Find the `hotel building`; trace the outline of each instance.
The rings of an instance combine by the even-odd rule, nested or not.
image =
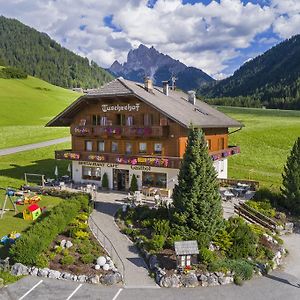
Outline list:
[[[171,191],[177,182],[177,177],[186,146],[190,126],[200,128],[204,131],[208,149],[219,178],[227,178],[228,157],[240,152],[239,147],[228,147],[228,140],[229,128],[242,128],[241,124],[196,98],[193,90],[187,94],[169,87],[168,82],[163,82],[163,88],[153,87],[151,79],[146,79],[144,84],[134,82],[121,78],[117,78],[101,88],[80,97],[45,126],[69,126],[72,139],[72,149],[55,152],[56,159],[72,161],[72,179],[78,183],[93,183],[101,187],[102,175],[107,173],[110,189],[125,191],[129,189],[132,175],[136,175],[139,188],[146,187],[154,187]]]

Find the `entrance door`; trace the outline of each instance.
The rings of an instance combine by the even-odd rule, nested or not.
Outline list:
[[[118,169],[114,169],[113,172],[113,187],[115,190],[124,191],[129,189],[129,170]]]

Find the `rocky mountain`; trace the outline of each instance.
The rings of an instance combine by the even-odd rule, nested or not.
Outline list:
[[[265,106],[269,108],[300,109],[300,35],[295,36],[286,40],[267,51],[263,54],[247,62],[243,65],[231,76],[225,79],[206,86],[201,89],[200,94],[209,98],[216,98],[210,101],[215,104],[251,106]]]
[[[121,64],[117,61],[115,61],[108,70],[115,76],[121,76],[126,79],[143,82],[145,76],[149,76],[153,78],[155,84],[161,87],[161,82],[164,80],[170,80],[172,76],[177,77],[176,86],[185,91],[193,89],[197,90],[202,86],[215,80],[214,79],[199,69],[187,66],[178,60],[173,59],[168,55],[158,52],[153,46],[149,48],[142,44],[136,49],[130,50],[127,57],[127,61],[123,64]]]
[[[42,79],[56,85],[68,88],[74,87],[93,88],[99,87],[113,78],[110,73],[100,67],[94,62],[82,57],[63,47],[52,39],[46,34],[29,27],[14,19],[10,19],[0,16],[0,65],[10,65],[22,69],[28,74]]]

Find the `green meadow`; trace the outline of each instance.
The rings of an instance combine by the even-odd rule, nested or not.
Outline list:
[[[241,130],[230,135],[230,144],[241,146],[241,154],[233,156],[229,160],[229,177],[240,179],[250,179],[260,181],[262,186],[278,190],[281,184],[281,176],[286,159],[297,137],[300,137],[300,111],[293,111],[271,110],[242,108],[226,107],[219,107],[218,109],[243,123],[246,126]]]
[[[68,128],[45,128],[44,125],[52,118],[60,112],[77,98],[80,94],[55,86],[36,78],[30,76],[26,79],[0,79],[0,149],[39,142],[62,137],[67,136],[69,132]]]
[[[70,148],[69,142],[57,145],[14,154],[0,157],[0,207],[1,209],[5,198],[5,189],[8,187],[18,188],[24,184],[24,173],[37,173],[46,175],[49,178],[55,178],[54,174],[55,166],[58,166],[59,175],[63,175],[67,174],[68,163],[64,161],[56,161],[54,158],[54,151],[60,149]],[[17,216],[13,211],[5,212],[3,219],[0,219],[0,238],[5,235],[13,231],[22,232],[32,224],[32,221],[25,221],[22,217],[22,212],[25,207],[23,206],[17,206],[18,210]],[[45,207],[50,210],[62,200],[58,198],[46,196],[41,196],[42,200],[38,203],[40,207]],[[0,257],[3,257],[7,255],[7,248],[0,245]],[[13,208],[9,201],[8,202],[7,208]]]

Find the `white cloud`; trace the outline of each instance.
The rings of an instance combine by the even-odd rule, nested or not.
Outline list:
[[[62,0],[58,1],[52,0],[0,0],[1,13],[6,16],[16,18],[27,24],[47,33],[68,48],[78,53],[96,61],[102,66],[107,67],[117,58],[122,63],[126,58],[127,52],[133,46],[137,46],[141,43],[155,47],[160,51],[180,60],[186,64],[200,68],[212,75],[219,77],[225,76],[221,73],[226,67],[229,61],[241,55],[239,49],[248,48],[256,36],[264,32],[273,25],[274,31],[282,37],[287,37],[297,32],[300,25],[299,13],[300,9],[300,0],[273,0],[270,7],[257,5],[250,3],[243,5],[240,0],[221,0],[220,3],[213,1],[207,6],[200,3],[193,5],[183,5],[180,0],[158,0],[153,9],[147,7],[147,0],[134,0],[122,1],[122,5],[119,0],[76,0]],[[117,32],[103,24],[103,17],[113,14],[113,23],[123,31]],[[84,31],[79,29],[80,25],[85,25]]]
[[[272,8],[277,15],[277,17],[273,25],[274,30],[280,37],[284,38],[288,38],[292,36],[300,33],[300,0],[272,0]]]

